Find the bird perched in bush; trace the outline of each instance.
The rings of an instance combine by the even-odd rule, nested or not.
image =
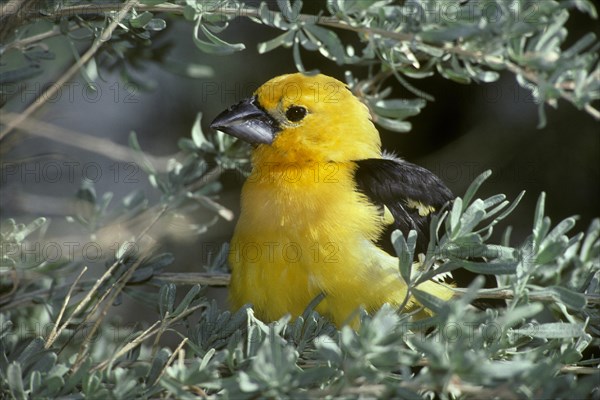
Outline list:
[[[252,171],[243,187],[241,198],[241,212],[231,243],[229,261],[231,268],[230,303],[234,309],[251,302],[258,317],[269,322],[289,313],[295,317],[301,314],[312,300],[321,293],[325,296],[315,309],[339,326],[353,319],[359,306],[373,313],[385,303],[403,307],[407,312],[420,306],[412,296],[406,302],[407,284],[399,274],[399,259],[383,250],[381,241],[390,241],[388,231],[399,229],[406,235],[412,228],[418,232],[417,250],[423,252],[427,247],[430,216],[454,197],[449,189],[430,171],[382,152],[379,133],[371,121],[369,111],[342,82],[324,75],[308,76],[298,73],[276,77],[263,85],[252,96],[224,110],[210,126],[252,144]],[[444,300],[452,298],[452,289],[437,282],[429,281],[419,284],[418,289]]]

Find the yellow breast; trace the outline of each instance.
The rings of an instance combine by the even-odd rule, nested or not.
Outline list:
[[[231,243],[230,263],[232,270],[230,300],[234,309],[246,303],[252,303],[259,318],[266,320],[274,320],[288,313],[298,317],[312,299],[323,292],[326,296],[317,309],[340,326],[360,305],[373,311],[386,302],[398,303],[403,301],[407,289],[398,275],[397,259],[388,255],[373,245],[383,229],[381,212],[355,189],[352,179],[355,167],[353,163],[295,163],[287,165],[283,164],[255,169],[245,184],[242,193],[242,212]]]

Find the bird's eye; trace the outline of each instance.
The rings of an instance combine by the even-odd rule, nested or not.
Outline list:
[[[307,113],[307,109],[303,107],[299,106],[291,106],[286,112],[286,117],[289,121],[293,122],[297,122],[301,120],[305,117]]]

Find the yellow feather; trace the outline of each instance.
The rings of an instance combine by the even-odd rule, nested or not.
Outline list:
[[[422,202],[413,200],[408,200],[407,205],[408,207],[413,208],[417,210],[420,216],[426,216],[433,212],[435,212],[435,208],[432,206],[428,205],[424,205]]]
[[[261,86],[256,93],[259,104],[282,125],[272,144],[257,145],[252,154],[253,170],[242,190],[241,214],[232,239],[229,261],[232,269],[230,303],[234,309],[251,302],[258,317],[265,320],[275,320],[288,313],[295,317],[301,314],[311,300],[322,292],[326,296],[316,309],[339,326],[348,321],[360,306],[373,313],[385,303],[400,306],[406,297],[407,286],[398,273],[398,259],[375,246],[391,216],[385,215],[362,194],[356,191],[353,179],[356,164],[352,161],[367,158],[381,158],[379,134],[370,120],[368,110],[341,82],[323,75],[308,77],[301,74],[279,76]],[[305,106],[309,113],[297,124],[285,120],[285,111],[291,104]],[[425,282],[419,288],[445,300],[452,296],[451,289],[433,282]],[[412,309],[416,305],[412,298],[405,309]]]

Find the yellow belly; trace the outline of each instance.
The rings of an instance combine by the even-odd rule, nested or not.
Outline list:
[[[231,306],[236,309],[247,303],[253,304],[257,317],[271,322],[288,313],[295,317],[302,313],[310,301],[323,292],[326,296],[316,309],[340,325],[361,306],[372,312],[385,303],[401,304],[406,294],[406,286],[399,276],[397,259],[378,249],[374,244],[383,229],[381,212],[355,191],[352,181],[352,165],[338,165],[335,175],[329,179],[315,179],[314,170],[309,168],[299,174],[295,170],[294,181],[285,180],[284,172],[272,171],[270,176],[251,176],[244,186],[242,197],[242,212],[232,240],[229,260],[232,271],[230,298]],[[332,169],[322,165],[322,169]]]

